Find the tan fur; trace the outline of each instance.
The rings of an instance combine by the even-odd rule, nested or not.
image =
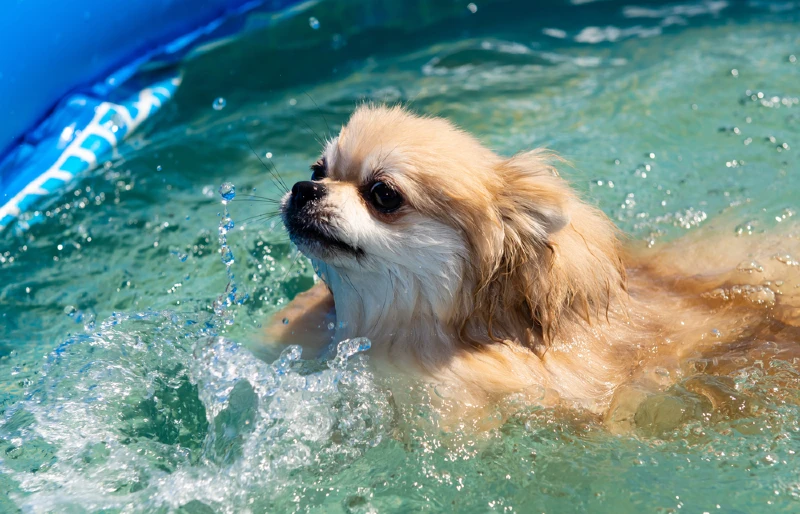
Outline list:
[[[461,403],[475,407],[493,405],[509,394],[521,394],[536,403],[567,402],[605,415],[611,424],[631,422],[621,414],[633,412],[643,396],[630,390],[662,390],[688,373],[687,363],[709,356],[756,348],[767,339],[785,346],[800,339],[800,266],[790,266],[772,257],[779,253],[800,258],[800,240],[792,229],[776,237],[735,237],[730,229],[717,241],[686,241],[661,250],[622,250],[616,227],[601,211],[583,202],[555,170],[556,157],[544,151],[534,151],[507,158],[500,157],[443,119],[416,116],[399,107],[361,106],[336,140],[327,182],[331,188],[357,188],[377,172],[402,192],[408,203],[395,216],[374,215],[378,222],[402,233],[411,233],[417,220],[432,219],[452,229],[467,243],[463,275],[445,311],[426,308],[426,297],[406,311],[396,309],[374,326],[359,328],[373,340],[375,359],[420,374],[457,392]],[[740,262],[758,259],[763,271],[737,271]],[[613,399],[615,390],[626,393]]]

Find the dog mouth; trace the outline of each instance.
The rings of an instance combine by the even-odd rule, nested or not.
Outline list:
[[[341,253],[357,257],[364,256],[364,251],[345,242],[333,235],[329,227],[315,220],[302,219],[297,216],[285,215],[283,220],[292,242],[305,253],[310,253],[323,258],[333,253]]]

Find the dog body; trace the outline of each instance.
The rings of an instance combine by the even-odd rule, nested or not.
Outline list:
[[[324,284],[300,296],[277,318],[291,321],[273,325],[270,337],[291,342],[305,341],[320,344],[361,336],[371,339],[373,360],[389,370],[426,378],[463,408],[484,409],[511,395],[547,405],[563,402],[607,416],[636,410],[629,403],[642,395],[615,395],[624,383],[628,390],[661,390],[692,371],[686,367],[705,356],[754,349],[767,340],[756,333],[763,329],[788,341],[800,342],[800,271],[790,251],[800,249],[797,234],[790,231],[769,241],[723,236],[716,244],[683,242],[661,252],[622,250],[616,228],[602,212],[580,200],[553,168],[555,157],[539,150],[503,159],[443,119],[418,117],[400,108],[361,106],[312,168],[313,180],[296,184],[282,202],[283,219],[293,241],[312,261]],[[335,334],[324,329],[335,315]],[[777,344],[776,353],[788,351]]]

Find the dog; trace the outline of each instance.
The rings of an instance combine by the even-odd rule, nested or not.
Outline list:
[[[338,136],[327,143],[308,180],[296,183],[281,201],[282,219],[292,241],[312,262],[321,281],[277,314],[268,338],[320,350],[331,342],[362,336],[372,340],[371,358],[378,368],[423,379],[445,392],[440,425],[464,424],[467,418],[478,419],[509,397],[534,405],[565,405],[601,416],[612,430],[625,431],[641,423],[643,404],[679,381],[714,408],[723,410],[733,391],[731,383],[714,379],[755,358],[800,358],[800,272],[800,232],[793,228],[771,237],[740,236],[711,229],[699,240],[686,239],[657,251],[624,244],[621,233],[603,212],[582,200],[556,170],[561,159],[545,150],[536,150],[506,158],[498,155],[445,119],[417,115],[400,106],[363,105],[357,108]]]

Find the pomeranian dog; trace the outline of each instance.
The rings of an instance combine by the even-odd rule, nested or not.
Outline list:
[[[603,212],[581,200],[554,168],[558,158],[538,149],[508,158],[499,156],[444,119],[414,115],[402,107],[361,105],[312,166],[310,180],[296,183],[282,200],[281,213],[291,239],[312,262],[322,282],[290,303],[270,328],[270,338],[316,349],[354,336],[370,338],[372,362],[385,372],[421,377],[440,391],[441,426],[473,423],[508,398],[540,405],[565,405],[603,416],[610,429],[625,430],[662,414],[641,412],[648,399],[678,382],[713,409],[747,410],[729,381],[719,379],[745,363],[772,357],[790,361],[800,356],[800,251],[800,232],[791,229],[768,238],[707,230],[702,240],[684,240],[657,251],[622,247],[618,230]]]

